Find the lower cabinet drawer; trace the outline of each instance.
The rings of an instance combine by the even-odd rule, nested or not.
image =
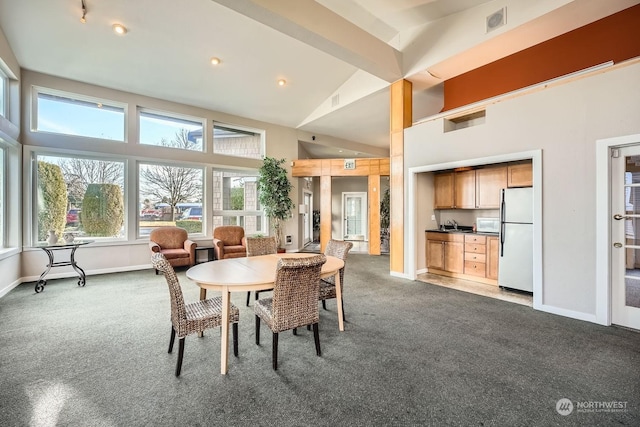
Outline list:
[[[465,252],[465,256],[464,257],[465,261],[473,261],[479,263],[486,263],[486,254],[480,253]]]
[[[464,268],[464,274],[482,277],[486,277],[486,263],[483,263],[471,261],[465,261]]]

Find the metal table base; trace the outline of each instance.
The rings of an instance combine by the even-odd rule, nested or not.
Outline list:
[[[86,282],[86,275],[83,269],[77,265],[75,258],[75,252],[79,246],[82,246],[93,242],[91,241],[73,241],[75,242],[50,245],[46,244],[37,246],[47,254],[49,261],[44,272],[40,276],[35,286],[35,293],[41,293],[48,282],[44,279],[53,267],[58,267],[71,266],[79,275],[78,286],[85,286]],[[68,261],[55,261],[54,252],[62,250],[70,250],[69,259]]]

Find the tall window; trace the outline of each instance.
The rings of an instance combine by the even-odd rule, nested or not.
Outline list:
[[[263,212],[259,204],[257,186],[258,170],[223,170],[219,169],[213,171],[213,228],[222,225],[239,225],[245,228],[245,234],[249,235],[259,233],[267,234],[266,226]]]
[[[7,116],[6,106],[8,101],[8,78],[4,72],[0,68],[0,116]]]
[[[264,147],[262,134],[256,131],[246,129],[242,129],[214,123],[213,134],[213,149],[214,153],[219,154],[256,159],[262,159],[264,154],[263,146]]]
[[[78,237],[105,239],[124,238],[124,177],[125,163],[120,161],[78,157],[68,157],[49,155],[36,155],[36,189],[35,212],[36,223],[34,240],[41,241],[45,239],[49,230],[54,230],[59,236],[63,233],[71,233]]]
[[[37,94],[35,131],[48,132],[69,135],[103,139],[124,142],[125,140],[125,105],[117,103],[78,95],[57,93],[53,91],[49,92],[43,89],[38,89]]]
[[[5,150],[4,148],[0,147],[0,248],[4,248],[6,244],[5,235],[5,219],[6,215],[5,206],[5,185],[6,181]]]
[[[198,151],[203,151],[203,121],[195,119],[181,118],[160,114],[145,110],[141,110],[139,114],[139,139],[141,144],[161,146],[182,149]]]
[[[139,222],[139,236],[146,236],[157,226],[174,225],[184,228],[190,233],[202,233],[203,213],[202,205],[204,168],[199,168],[160,164],[140,163],[139,168],[139,199],[140,203]]]

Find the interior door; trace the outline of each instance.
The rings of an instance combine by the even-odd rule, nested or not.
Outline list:
[[[611,275],[612,279],[611,290],[611,307],[612,323],[635,329],[640,329],[640,220],[640,154],[640,145],[617,148],[618,157],[612,156],[611,197],[611,216],[610,220],[612,241],[611,245]]]
[[[344,240],[367,240],[367,217],[368,213],[367,208],[367,193],[361,192],[345,192],[343,195],[343,233],[342,233]]]

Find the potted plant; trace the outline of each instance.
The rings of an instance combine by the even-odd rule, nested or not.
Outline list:
[[[314,244],[319,242],[320,230],[320,210],[313,210],[313,224],[312,222],[313,228],[313,240]]]
[[[288,177],[286,169],[282,165],[286,159],[279,159],[265,157],[259,171],[258,185],[259,201],[269,221],[270,226],[273,228],[278,248],[281,247],[284,222],[291,217],[294,206],[289,194],[293,187]]]

